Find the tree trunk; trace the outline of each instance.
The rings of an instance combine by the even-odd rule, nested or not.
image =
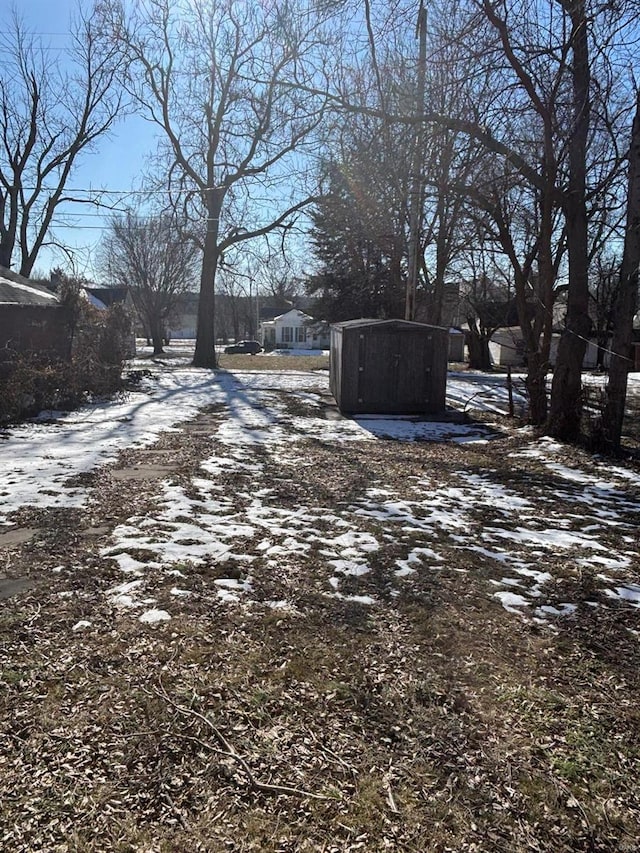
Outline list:
[[[566,223],[569,275],[566,325],[560,340],[553,379],[548,429],[550,434],[562,440],[575,441],[580,433],[582,406],[582,365],[591,328],[589,315],[587,214],[586,205],[586,155],[590,118],[590,102],[589,95],[590,75],[585,0],[559,0],[572,20],[572,36],[573,129],[568,141],[569,163],[569,182],[563,201]]]
[[[547,319],[540,314],[547,309],[540,297],[536,306],[536,315],[532,320],[529,315],[527,296],[527,279],[523,271],[516,269],[515,282],[516,304],[524,348],[527,370],[525,381],[528,399],[528,419],[531,424],[539,426],[546,422],[548,410],[546,379],[548,368],[548,336],[543,333]],[[544,267],[541,259],[540,268],[544,275]],[[541,244],[545,241],[542,235]]]
[[[10,269],[11,264],[12,250],[11,246],[0,243],[0,266],[6,269]]]
[[[152,329],[151,339],[152,341],[154,355],[159,355],[164,352],[163,345],[164,341],[163,332],[161,324],[154,322]]]
[[[623,255],[620,273],[620,284],[614,310],[612,349],[602,426],[605,445],[611,452],[619,452],[626,399],[628,371],[632,368],[633,319],[637,307],[640,259],[640,88],[636,95],[636,112],[633,122],[629,158],[626,228]]]
[[[552,245],[553,241],[553,224],[555,208],[554,196],[557,177],[557,166],[553,148],[553,138],[550,128],[545,127],[545,140],[544,173],[546,177],[546,185],[541,197],[540,212],[540,232],[538,254],[538,272],[536,309],[534,318],[529,325],[531,347],[527,354],[528,374],[526,384],[529,402],[529,418],[531,423],[537,426],[546,424],[548,413],[547,376],[549,368],[549,359],[553,327],[553,313],[555,276]]]
[[[203,256],[199,296],[196,341],[193,363],[194,366],[212,369],[217,367],[215,344],[214,316],[215,312],[215,279],[217,268],[217,241],[207,234]]]
[[[492,370],[492,366],[489,345],[491,335],[487,335],[480,330],[473,318],[468,318],[469,332],[468,342],[469,354],[469,367],[473,369],[489,372]]]
[[[540,426],[546,422],[548,404],[546,387],[547,365],[547,360],[540,351],[529,353],[527,361],[527,374],[525,382],[528,398],[529,411],[528,415],[530,423]]]
[[[218,238],[220,213],[224,196],[219,191],[211,190],[209,194],[208,205],[208,217],[202,264],[198,309],[196,341],[193,363],[194,367],[217,369],[217,360],[215,348],[215,283],[218,260]]]
[[[606,351],[609,345],[609,335],[606,329],[598,331],[597,340],[596,369],[600,370],[604,370],[605,363],[604,365]]]

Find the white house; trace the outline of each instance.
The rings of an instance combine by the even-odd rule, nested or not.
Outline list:
[[[329,328],[327,324],[314,318],[300,310],[294,308],[281,315],[277,316],[272,320],[260,322],[260,334],[261,342],[265,350],[282,349],[323,349],[329,347]]]
[[[524,342],[520,327],[509,327],[500,329],[493,334],[489,346],[493,363],[500,366],[514,366],[521,367],[525,365]],[[583,364],[583,369],[588,370],[594,369],[597,365],[597,343],[591,339],[587,344]],[[551,365],[555,365],[558,346],[561,335],[555,331],[552,335],[549,361]],[[609,359],[605,357],[605,365]]]
[[[448,362],[463,362],[465,358],[465,336],[463,330],[452,327],[449,328],[448,345]]]

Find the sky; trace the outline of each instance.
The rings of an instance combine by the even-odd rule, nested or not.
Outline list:
[[[163,134],[158,127],[140,116],[130,115],[122,118],[112,129],[110,136],[97,139],[96,150],[82,153],[66,187],[68,195],[79,194],[82,198],[98,190],[109,190],[101,196],[113,205],[118,213],[141,199],[136,193],[144,189],[144,174],[153,170],[153,158]],[[86,204],[69,204],[58,208],[59,213],[50,232],[51,236],[70,248],[75,257],[75,268],[71,270],[69,258],[59,249],[43,248],[38,256],[32,277],[46,277],[53,266],[61,265],[65,271],[83,275],[99,283],[109,283],[100,266],[99,243],[105,233],[110,213]],[[292,164],[290,158],[270,168],[268,179],[254,181],[251,185],[251,197],[249,203],[240,189],[234,198],[241,224],[260,228],[294,201],[299,201],[297,182],[291,180]],[[30,31],[41,36],[52,58],[65,58],[65,47],[69,41],[69,24],[79,0],[25,0],[19,7],[20,14]],[[301,232],[292,228],[287,235],[287,246],[293,246],[294,262],[305,269],[309,261]],[[243,243],[242,261],[267,249],[263,241],[254,242],[248,247]],[[0,63],[2,58],[2,20],[10,14],[9,5],[0,7]],[[91,6],[90,0],[80,0],[80,6],[87,11]],[[278,236],[272,247],[276,252],[282,246]],[[226,259],[234,261],[233,253],[229,251]],[[295,156],[303,156],[298,145]],[[313,174],[309,179],[315,187]]]
[[[140,117],[129,116],[117,123],[110,135],[101,139],[96,150],[83,154],[67,185],[69,189],[103,189],[127,191],[139,184],[146,160],[155,148],[154,131],[150,124]],[[20,14],[30,29],[41,34],[52,56],[60,55],[68,40],[69,23],[78,5],[77,0],[24,0],[19,5]],[[55,234],[71,246],[79,249],[77,254],[78,272],[92,277],[95,272],[96,247],[103,233],[108,213],[103,214],[82,205],[64,207],[69,214],[65,219],[74,224],[70,227],[57,225]],[[68,264],[63,254],[43,248],[36,263],[36,270],[48,275],[51,266]],[[10,5],[2,3],[1,19],[9,13]],[[113,195],[113,199],[126,199],[125,195]],[[90,3],[81,3],[86,9]]]
[[[116,124],[107,138],[103,137],[96,142],[96,150],[83,152],[67,184],[67,193],[72,196],[74,190],[86,198],[88,191],[109,190],[109,194],[103,197],[118,209],[133,205],[137,199],[131,192],[143,189],[143,176],[156,151],[161,132],[151,123],[140,116],[128,115]],[[105,233],[110,211],[101,211],[88,205],[70,204],[59,207],[60,215],[50,233],[74,252],[76,268],[71,271],[69,260],[61,250],[44,247],[39,254],[32,277],[47,276],[51,268],[58,265],[69,271],[86,276],[95,281],[101,281],[99,246],[101,238]],[[19,7],[20,13],[30,30],[41,35],[52,57],[61,57],[68,42],[69,24],[78,6],[78,0],[26,0]],[[5,15],[9,15],[9,6],[0,7],[0,26]],[[261,211],[270,208],[269,201],[265,197],[261,204]],[[91,2],[79,0],[81,8],[90,8]],[[283,185],[288,193],[291,181],[283,179]],[[0,60],[3,49],[0,44]],[[290,236],[290,243],[296,236]]]

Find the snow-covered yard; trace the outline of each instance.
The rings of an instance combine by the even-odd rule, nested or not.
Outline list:
[[[243,579],[220,577],[214,581],[221,599],[251,604],[253,589],[252,565],[259,557],[263,569],[273,573],[274,607],[290,607],[288,583],[275,581],[285,565],[303,562],[309,555],[320,556],[325,594],[373,605],[377,601],[367,582],[371,556],[392,543],[403,552],[387,565],[395,595],[419,573],[449,571],[449,559],[440,552],[454,549],[467,557],[457,572],[489,571],[487,589],[509,612],[544,620],[548,615],[571,614],[577,607],[573,600],[542,604],[558,583],[551,566],[560,555],[563,577],[591,570],[603,595],[593,608],[615,599],[640,607],[636,520],[640,515],[640,474],[584,455],[579,463],[567,461],[564,447],[548,439],[535,440],[529,431],[475,424],[436,423],[413,418],[373,417],[345,418],[328,408],[327,373],[284,372],[210,373],[183,365],[155,373],[124,400],[95,405],[71,414],[47,413],[38,422],[8,430],[2,438],[0,522],[11,529],[13,513],[24,507],[87,507],[91,491],[77,477],[115,460],[119,450],[148,447],[164,432],[176,430],[206,407],[217,407],[219,414],[211,429],[216,452],[201,460],[199,474],[186,482],[168,478],[158,484],[152,512],[133,513],[112,531],[110,543],[101,550],[121,567],[124,581],[108,592],[118,606],[136,608],[142,622],[170,618],[172,611],[153,608],[157,591],[149,575],[179,579],[171,594],[189,596],[189,569],[207,561],[235,567]],[[389,440],[479,445],[494,441],[504,445],[507,468],[519,475],[505,478],[505,472],[463,465],[442,479],[428,469],[404,482],[401,494],[382,477],[349,503],[284,507],[270,483],[269,469],[284,477],[306,477],[309,444],[329,449]],[[447,385],[449,405],[506,413],[505,377],[452,374]],[[243,484],[231,494],[221,482],[222,474]]]

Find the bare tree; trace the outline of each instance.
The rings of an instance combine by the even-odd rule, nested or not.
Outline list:
[[[603,433],[609,449],[619,451],[625,407],[628,373],[631,367],[633,319],[638,303],[639,271],[640,267],[640,88],[636,93],[636,108],[628,155],[628,181],[626,226],[623,256],[620,271],[619,291],[614,313],[612,351],[603,417]]]
[[[224,265],[219,267],[217,275],[217,288],[216,327],[220,337],[226,342],[230,337],[237,341],[243,338],[256,339],[259,324],[258,317],[256,272],[254,265],[255,259],[247,257],[245,253],[235,252],[231,258],[226,257]],[[242,257],[237,257],[240,253]]]
[[[214,296],[219,261],[232,246],[286,226],[310,198],[302,192],[295,192],[294,164],[323,117],[323,98],[308,93],[321,74],[322,35],[312,10],[282,1],[266,5],[237,4],[229,0],[191,0],[182,4],[163,0],[151,0],[128,14],[123,3],[115,2],[110,9],[110,36],[129,61],[128,87],[149,118],[162,129],[172,205],[193,222],[203,248],[196,347],[194,365],[215,368]]]
[[[469,247],[470,217],[468,193],[460,192],[460,187],[474,185],[483,174],[487,158],[485,149],[469,135],[437,122],[428,122],[423,135],[424,147],[422,165],[424,189],[420,251],[424,293],[422,306],[417,305],[416,317],[436,325],[447,324],[446,307],[447,285],[454,276],[465,279],[469,277],[469,269],[458,273],[456,262]],[[461,55],[456,38],[459,34],[460,19],[455,8],[439,3],[429,3],[429,12],[426,99],[430,112],[447,113],[472,120],[474,116],[469,97],[469,80],[477,76],[477,65],[473,57]]]
[[[556,437],[573,440],[579,436],[582,401],[582,364],[591,327],[589,312],[588,225],[587,198],[587,153],[591,115],[591,68],[589,52],[589,16],[585,0],[557,0],[570,21],[568,44],[571,50],[570,75],[572,91],[569,115],[570,131],[565,138],[568,154],[568,180],[561,200],[565,216],[569,268],[568,279],[566,324],[559,345],[553,378],[548,430]]]
[[[611,57],[633,33],[630,4],[596,5],[584,0],[461,0],[445,12],[456,22],[449,34],[460,61],[450,61],[449,74],[461,82],[461,64],[475,63],[462,98],[452,104],[426,103],[422,120],[429,126],[464,135],[482,145],[495,164],[458,188],[471,206],[479,203],[492,216],[505,252],[516,261],[516,294],[527,353],[532,399],[538,400],[534,420],[541,422],[546,411],[546,378],[553,303],[558,289],[558,276],[566,274],[567,320],[556,363],[547,429],[560,438],[575,439],[580,430],[582,361],[590,327],[588,307],[588,272],[596,241],[603,239],[597,221],[598,210],[621,163],[617,156],[602,156],[607,147],[615,153],[621,113],[607,107],[614,89]],[[534,240],[523,255],[509,229],[522,218],[503,215],[507,206],[483,180],[502,174],[512,177],[504,183],[508,193],[517,181],[533,214]],[[399,109],[393,114],[381,98],[379,108],[366,110],[392,124],[416,124],[415,112]],[[348,113],[363,109],[343,86],[335,91],[334,102]],[[539,309],[532,328],[527,317],[532,296]],[[598,129],[606,130],[611,145],[595,144]],[[373,61],[380,50],[370,27],[370,42]],[[563,270],[563,254],[567,251],[568,267]],[[397,6],[393,15],[401,20]],[[372,17],[367,0],[368,21]]]
[[[110,282],[129,287],[136,309],[152,341],[155,354],[162,353],[168,323],[176,307],[179,296],[194,283],[199,252],[194,243],[184,238],[176,226],[176,222],[169,215],[147,216],[139,213],[129,212],[124,215],[112,218],[109,224],[109,230],[102,243],[100,250],[103,268]]]
[[[462,307],[469,329],[468,341],[469,357],[469,367],[487,372],[492,369],[492,362],[490,344],[495,331],[509,325],[512,302],[505,295],[505,288],[489,280],[486,273],[482,272],[479,277],[475,277],[465,284],[462,302]]]
[[[61,204],[70,202],[95,204],[98,200],[65,193],[68,180],[81,155],[94,148],[100,137],[107,133],[114,123],[122,105],[121,98],[115,83],[117,64],[115,50],[104,50],[95,28],[92,11],[87,11],[74,28],[68,54],[60,58],[28,31],[15,12],[0,38],[4,58],[0,70],[0,266],[10,268],[18,252],[20,273],[29,277],[40,250],[51,237],[50,232]]]

